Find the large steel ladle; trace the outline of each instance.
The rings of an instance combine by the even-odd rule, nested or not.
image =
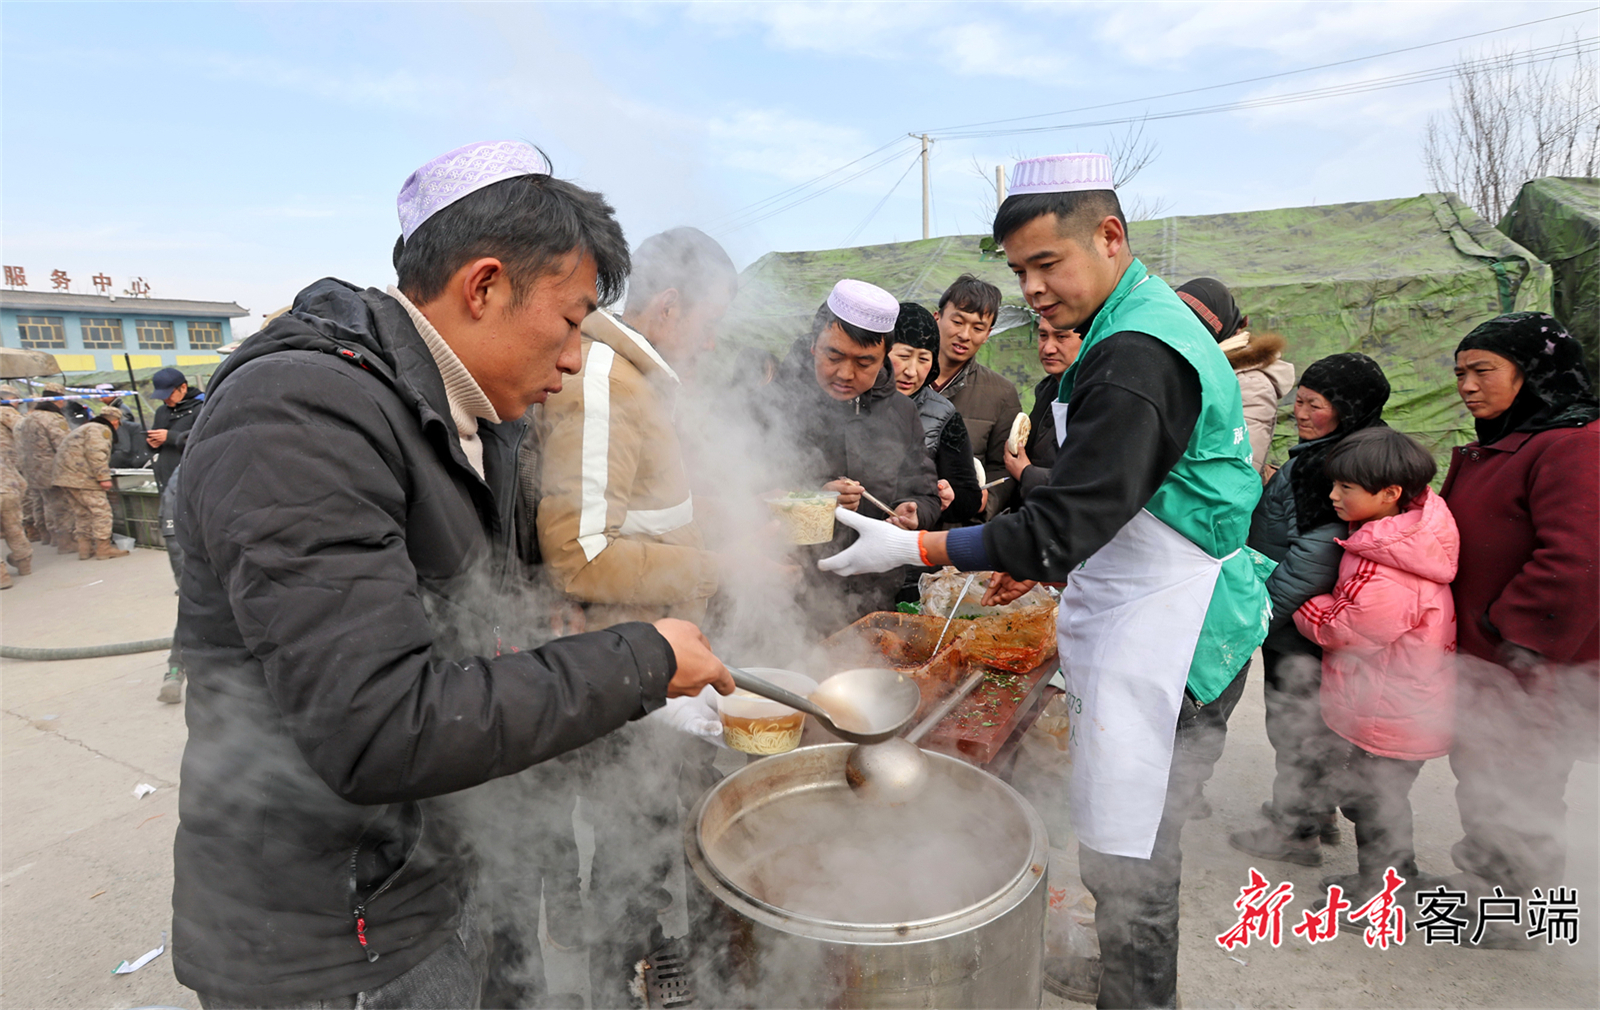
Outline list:
[[[827,729],[844,740],[860,744],[872,744],[891,739],[910,722],[920,704],[920,691],[915,682],[893,669],[863,668],[841,672],[822,681],[808,697],[799,695],[741,669],[728,667],[736,687],[813,716]]]
[[[894,737],[879,743],[855,747],[846,761],[846,782],[857,795],[874,802],[897,805],[915,798],[925,787],[929,778],[928,763],[917,742],[947,716],[983,681],[987,671],[981,669],[972,674],[903,738]]]

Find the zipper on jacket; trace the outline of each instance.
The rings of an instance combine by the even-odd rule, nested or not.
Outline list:
[[[366,905],[376,899],[392,885],[412,859],[421,842],[423,833],[423,811],[417,806],[417,835],[399,865],[385,880],[362,901],[355,906],[353,913],[358,941],[369,963],[379,960],[380,954],[371,948],[367,934]],[[360,847],[359,842],[351,856],[351,868],[352,890],[355,886]]]
[[[356,905],[353,912],[355,920],[357,939],[369,963],[376,961],[380,955],[370,948],[366,932],[365,901]],[[351,859],[351,876],[353,883],[356,878],[360,847],[359,843],[352,852]]]

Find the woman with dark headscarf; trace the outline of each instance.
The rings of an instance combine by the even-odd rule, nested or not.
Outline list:
[[[1176,292],[1202,322],[1224,352],[1239,382],[1245,417],[1252,449],[1253,464],[1258,473],[1266,473],[1266,461],[1277,420],[1279,402],[1294,385],[1295,367],[1281,358],[1287,343],[1281,335],[1268,332],[1253,334],[1248,329],[1249,317],[1241,312],[1230,291],[1221,281],[1201,276],[1177,288]]]
[[[1497,884],[1510,896],[1560,885],[1565,862],[1564,791],[1575,758],[1594,754],[1600,698],[1600,535],[1600,412],[1579,344],[1556,319],[1543,313],[1521,312],[1500,316],[1474,329],[1457,347],[1455,373],[1459,393],[1475,420],[1477,440],[1455,450],[1442,491],[1461,533],[1460,570],[1453,586],[1462,659],[1456,740],[1451,756],[1464,835],[1451,853],[1469,891],[1487,894]],[[1518,938],[1490,934],[1484,945],[1516,945]]]
[[[939,327],[931,312],[919,304],[902,301],[885,362],[899,392],[910,397],[917,408],[925,435],[925,446],[936,467],[943,510],[939,520],[941,526],[962,524],[982,512],[984,500],[965,422],[950,400],[934,390],[929,380],[939,351]]]
[[[1308,599],[1332,591],[1343,551],[1336,539],[1348,535],[1348,525],[1336,516],[1329,496],[1333,485],[1323,470],[1326,457],[1345,437],[1378,424],[1391,389],[1379,364],[1362,353],[1341,353],[1321,359],[1306,368],[1296,392],[1293,412],[1300,439],[1282,468],[1268,481],[1253,518],[1249,545],[1279,563],[1267,582],[1273,613],[1263,652],[1267,734],[1277,756],[1272,798],[1262,808],[1268,824],[1229,835],[1232,847],[1262,857],[1316,867],[1322,863],[1321,843],[1337,843],[1336,798],[1328,781],[1328,758],[1339,750],[1339,739],[1323,723],[1320,707],[1321,650],[1297,631],[1292,616]]]

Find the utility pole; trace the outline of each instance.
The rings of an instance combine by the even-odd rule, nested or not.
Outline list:
[[[997,165],[995,169],[997,200],[997,208],[1006,200],[1006,183],[1003,166]]]
[[[922,169],[922,236],[925,240],[930,237],[930,187],[929,154],[930,140],[928,134],[920,134],[922,145],[921,151]],[[912,133],[913,137],[919,136]]]

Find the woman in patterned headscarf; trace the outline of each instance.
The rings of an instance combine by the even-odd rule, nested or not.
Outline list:
[[[1549,314],[1522,312],[1500,316],[1474,329],[1456,349],[1457,389],[1475,421],[1477,440],[1455,451],[1442,491],[1461,532],[1461,557],[1454,593],[1462,664],[1456,738],[1451,760],[1464,836],[1451,853],[1471,890],[1485,893],[1496,884],[1512,895],[1560,885],[1565,858],[1564,791],[1575,758],[1594,754],[1600,704],[1600,470],[1600,408],[1577,341]],[[1494,945],[1514,945],[1516,941],[1489,933]]]

